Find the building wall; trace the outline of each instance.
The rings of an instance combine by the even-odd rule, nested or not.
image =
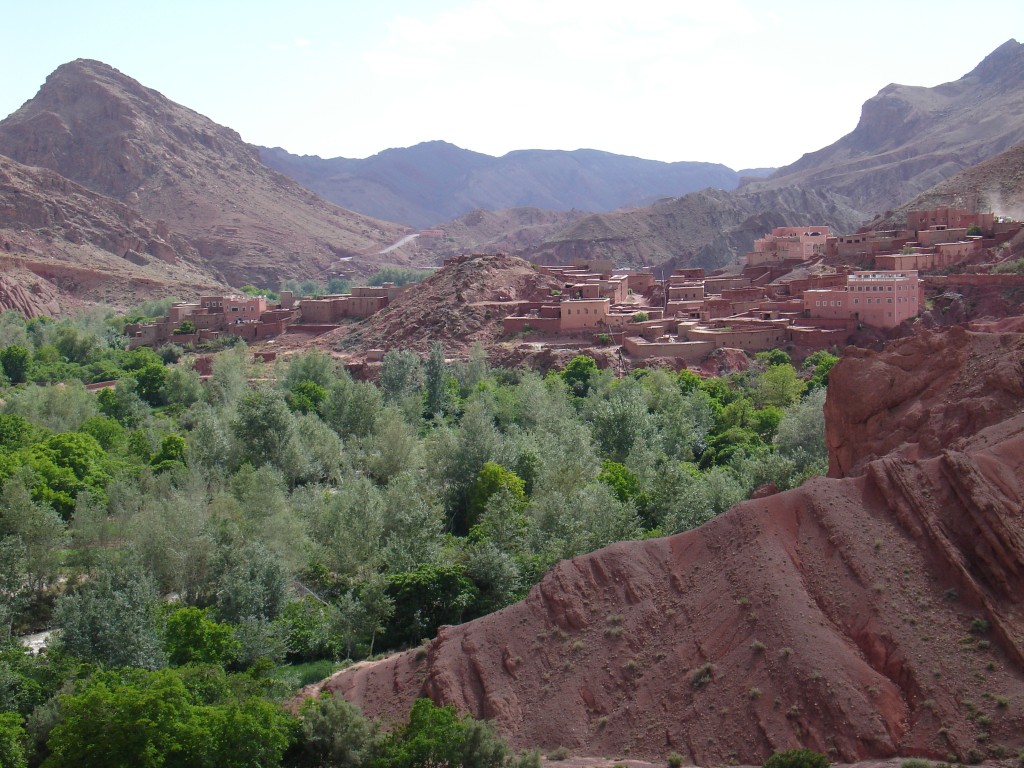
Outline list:
[[[739,328],[733,329],[693,327],[685,329],[687,339],[693,341],[708,341],[715,347],[725,347],[741,349],[752,351],[762,351],[778,347],[785,344],[791,340],[788,326],[781,324],[768,327],[762,325],[749,328]]]
[[[687,362],[694,362],[702,359],[715,349],[713,343],[701,341],[646,342],[643,338],[627,336],[622,339],[623,347],[626,353],[633,357],[644,359],[656,357],[665,357],[681,359]]]
[[[561,310],[560,317],[562,330],[568,331],[587,328],[595,328],[602,324],[610,306],[610,301],[604,297],[596,299],[568,300],[561,302]]]
[[[940,228],[924,230],[917,233],[917,241],[923,246],[928,247],[943,243],[951,243],[965,238],[967,229],[964,227],[958,227],[954,228]]]
[[[656,281],[654,275],[650,273],[637,273],[627,275],[627,293],[629,289],[641,295],[645,293],[654,287]]]
[[[705,287],[703,282],[700,283],[689,282],[669,286],[667,292],[668,301],[702,301],[705,297]]]

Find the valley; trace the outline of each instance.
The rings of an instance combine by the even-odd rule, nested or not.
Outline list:
[[[783,168],[745,171],[703,161],[659,162],[594,150],[518,150],[496,157],[433,140],[359,159],[302,156],[261,146],[98,60],[63,63],[0,127],[0,764],[17,768],[97,765],[282,766],[293,768],[476,765],[492,768],[769,765],[1017,765],[1024,751],[1024,44],[1009,39],[961,78],[931,87],[889,84],[865,102],[853,132]]]

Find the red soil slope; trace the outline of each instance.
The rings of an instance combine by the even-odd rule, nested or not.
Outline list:
[[[339,674],[325,683],[376,716],[399,718],[423,694],[494,722],[517,746],[568,747],[576,753],[661,758],[675,750],[697,764],[758,763],[774,751],[803,744],[843,762],[907,754],[974,759],[1024,747],[1024,395],[1020,390],[1024,334],[955,331],[901,341],[882,353],[853,353],[834,369],[828,407],[830,444],[842,448],[832,467],[859,466],[856,477],[818,478],[793,491],[743,503],[697,530],[664,539],[624,543],[557,565],[523,601],[498,613],[443,631],[426,647]],[[916,460],[897,455],[899,446],[916,436],[902,426],[927,420],[929,440],[921,440]],[[860,430],[848,441],[837,438],[836,418]],[[863,463],[887,445],[892,455]]]

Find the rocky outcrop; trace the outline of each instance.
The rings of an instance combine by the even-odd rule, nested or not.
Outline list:
[[[826,403],[826,436],[830,457],[830,475],[838,477],[862,473],[865,464],[874,459],[894,454],[910,460],[934,456],[948,448],[956,448],[980,430],[1005,419],[1024,405],[1024,342],[1019,334],[972,332],[958,326],[943,332],[926,332],[892,343],[884,355],[850,347],[830,375],[829,397]]]
[[[32,281],[27,288],[7,275],[0,275],[0,312],[11,310],[18,312],[27,318],[42,316],[56,317],[61,315],[61,305],[58,293],[54,288],[47,283],[40,281]]]
[[[344,326],[317,339],[316,344],[356,356],[363,356],[367,350],[385,348],[407,349],[426,355],[432,341],[442,341],[450,354],[465,354],[473,343],[490,344],[503,335],[502,320],[515,311],[520,302],[550,300],[552,290],[565,287],[559,279],[538,273],[529,263],[519,258],[505,255],[475,255],[459,258],[395,298],[385,309],[355,326]]]
[[[398,719],[424,694],[492,721],[519,746],[566,746],[579,753],[662,757],[675,750],[696,764],[759,764],[771,752],[803,744],[845,762],[911,754],[976,760],[991,750],[1015,750],[1024,745],[1024,505],[1024,392],[1020,391],[1024,338],[1020,334],[960,331],[901,341],[882,353],[850,353],[833,371],[828,400],[830,445],[844,454],[833,462],[837,477],[813,479],[798,489],[745,502],[694,531],[663,539],[622,543],[558,565],[519,604],[465,625],[444,628],[426,647],[339,673],[325,682],[373,715]],[[836,419],[861,428],[857,439],[837,442]],[[910,426],[931,436],[909,446]],[[893,448],[870,461],[876,439]],[[987,399],[979,407],[968,404],[985,390]]]

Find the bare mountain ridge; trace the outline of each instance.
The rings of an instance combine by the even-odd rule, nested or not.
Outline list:
[[[149,221],[127,205],[87,189],[48,169],[25,166],[0,154],[0,259],[7,282],[0,290],[0,308],[14,308],[29,316],[40,314],[60,315],[87,302],[100,302],[123,308],[144,299],[189,295],[204,289],[224,289],[223,277],[205,268],[198,253],[185,238],[170,231],[164,223]]]
[[[843,195],[867,218],[920,194],[961,170],[977,164],[1024,141],[1024,45],[1011,39],[992,52],[974,69],[960,79],[931,88],[890,84],[863,105],[860,121],[854,131],[828,147],[806,155],[791,165],[780,169],[767,180],[751,182],[750,187],[756,189],[794,185],[830,189]]]
[[[498,158],[467,150],[443,141],[429,141],[407,148],[389,149],[365,159],[331,158],[293,155],[280,148],[259,149],[263,162],[336,203],[366,214],[421,227],[435,226],[476,209],[499,210],[531,206],[556,211],[610,211],[629,205],[643,205],[663,197],[676,196],[708,187],[734,190],[742,174],[719,164],[700,162],[659,162],[589,149],[570,151],[546,150],[518,150]]]
[[[405,228],[340,209],[261,163],[256,148],[243,142],[237,133],[175,103],[104,63],[81,59],[61,66],[50,75],[35,97],[0,123],[0,152],[24,164],[48,168],[89,189],[125,203],[150,219],[165,221],[170,230],[185,236],[204,260],[231,283],[274,284],[287,277],[323,277],[343,257],[354,257],[352,268],[369,273],[382,263],[375,254],[401,237]]]
[[[564,259],[575,255],[607,257],[623,263],[654,263],[668,253],[673,260],[665,265],[719,266],[751,249],[753,240],[766,230],[761,225],[826,224],[841,232],[854,231],[867,220],[931,188],[955,174],[1024,141],[1024,46],[1012,39],[995,50],[962,79],[931,88],[889,85],[864,105],[858,128],[829,147],[810,153],[766,179],[748,180],[734,192],[704,190],[638,210],[593,215],[573,224],[530,252],[540,258]]]
[[[710,189],[657,203],[646,208],[586,216],[525,253],[529,257],[544,262],[565,262],[574,259],[610,259],[621,265],[640,266],[661,266],[667,270],[677,266],[697,266],[712,269],[726,265],[738,254],[750,249],[753,240],[776,226],[797,226],[808,222],[829,223],[841,229],[854,228],[860,221],[859,215],[840,197],[829,192],[794,187],[742,193]]]
[[[1024,142],[977,165],[960,172],[892,211],[889,215],[880,217],[870,223],[873,228],[891,228],[904,223],[906,211],[946,206],[990,209],[998,215],[1010,216],[1016,219],[1024,219]]]

